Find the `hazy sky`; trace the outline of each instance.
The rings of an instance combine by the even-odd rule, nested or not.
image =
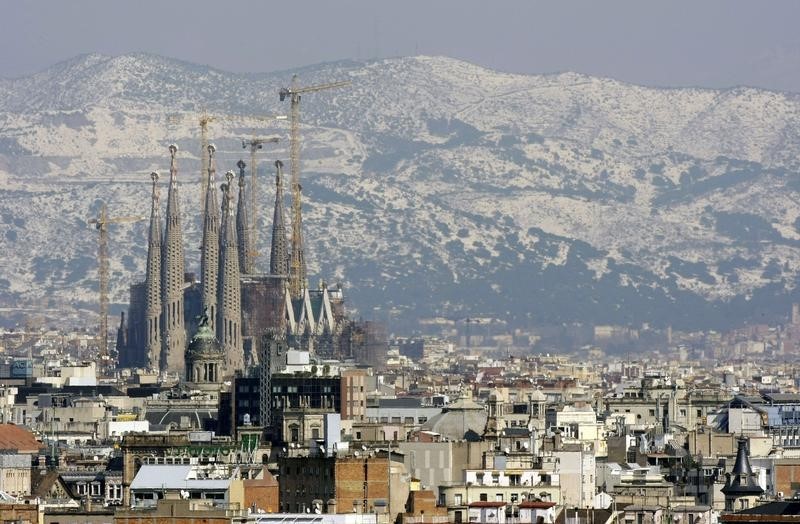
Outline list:
[[[571,70],[650,85],[720,87],[745,84],[800,92],[800,1],[667,0],[585,1],[555,0],[551,2],[486,0],[405,0],[235,1],[231,0],[31,1],[0,0],[2,11],[0,38],[0,77],[20,77],[81,53],[121,54],[141,50],[234,71],[264,72],[347,58],[366,58],[421,54],[451,56],[503,71],[534,73]]]

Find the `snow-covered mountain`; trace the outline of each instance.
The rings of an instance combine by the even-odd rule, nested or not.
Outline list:
[[[217,148],[220,174],[248,156],[240,142],[253,134],[283,136],[283,142],[260,153],[259,265],[266,269],[273,193],[272,161],[288,158],[287,124],[256,118],[288,112],[276,93],[297,72],[303,85],[348,79],[352,86],[303,96],[302,107],[304,218],[310,274],[344,283],[350,307],[369,317],[395,321],[429,315],[496,315],[514,321],[562,322],[575,321],[715,326],[784,311],[793,299],[800,262],[800,178],[800,96],[747,88],[723,90],[646,88],[573,73],[532,76],[499,73],[441,56],[324,64],[278,73],[239,75],[155,56],[138,54],[115,57],[84,55],[27,78],[0,81],[0,180],[7,189],[0,196],[0,304],[60,309],[93,309],[96,301],[96,234],[86,223],[105,200],[112,215],[148,215],[150,171],[168,171],[168,143],[177,143],[189,271],[198,269],[200,177],[199,115],[230,115],[210,123],[210,135]],[[145,268],[145,222],[111,226],[113,303],[126,304],[128,284],[141,279]]]

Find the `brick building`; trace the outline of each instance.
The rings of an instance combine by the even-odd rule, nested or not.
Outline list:
[[[405,478],[405,468],[399,456],[390,460],[385,454],[381,456],[361,456],[337,457],[320,455],[315,457],[283,456],[278,459],[279,468],[280,504],[282,512],[301,512],[319,510],[325,513],[372,513],[384,516],[393,522],[398,514],[402,512],[409,493],[409,486]]]
[[[268,470],[264,467],[263,472],[263,478],[257,479],[247,479],[243,481],[244,493],[244,507],[252,509],[256,512],[277,513],[280,509],[279,485],[275,477],[270,474]]]

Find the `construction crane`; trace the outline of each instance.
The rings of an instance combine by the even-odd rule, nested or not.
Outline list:
[[[100,337],[99,354],[101,363],[107,363],[108,351],[108,342],[109,274],[108,229],[109,224],[138,222],[147,218],[143,216],[128,216],[108,218],[107,206],[103,204],[98,217],[89,219],[88,223],[95,226],[99,233],[99,239],[98,262],[100,319],[99,332]]]
[[[211,123],[218,121],[250,123],[257,122],[268,122],[288,119],[286,115],[259,115],[225,114],[213,114],[203,111],[197,119],[200,129],[200,134],[201,150],[200,154],[201,164],[201,189],[200,196],[201,216],[205,210],[205,195],[208,184],[208,161],[207,150],[209,143],[209,127]],[[173,132],[173,127],[187,118],[193,118],[194,113],[173,113],[166,116],[166,123],[168,128],[168,132]]]
[[[257,216],[257,196],[256,185],[257,175],[256,152],[263,148],[263,144],[268,143],[278,143],[280,139],[276,136],[272,137],[257,137],[255,135],[249,140],[242,139],[242,144],[243,150],[249,147],[251,155],[250,172],[251,172],[249,216],[250,223],[249,226],[249,244],[253,252],[253,258],[258,257],[257,246],[258,237]]]
[[[287,119],[285,115],[266,116],[250,115],[218,114],[210,114],[203,112],[198,121],[201,133],[201,157],[202,161],[201,170],[201,192],[200,196],[201,208],[201,213],[205,213],[205,195],[208,184],[208,161],[206,153],[209,141],[209,124],[216,121],[248,121],[267,122]]]
[[[350,81],[344,81],[300,87],[297,75],[293,75],[290,87],[279,89],[279,100],[283,101],[289,98],[290,102],[290,145],[292,205],[292,229],[289,289],[292,298],[300,298],[306,280],[306,269],[303,250],[301,202],[301,193],[299,155],[299,108],[301,95],[350,85]]]

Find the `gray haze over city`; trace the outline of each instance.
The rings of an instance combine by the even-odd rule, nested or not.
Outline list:
[[[441,55],[466,60],[495,70],[528,74],[573,71],[652,86],[699,86],[716,88],[743,85],[800,92],[800,36],[795,25],[800,16],[800,3],[789,1],[758,2],[696,1],[647,2],[631,1],[595,2],[487,2],[468,0],[381,2],[354,0],[335,2],[215,2],[204,0],[161,2],[147,0],[134,2],[79,1],[75,2],[4,2],[0,50],[0,77],[11,78],[27,75],[82,53],[118,54],[145,52],[168,56],[233,72],[265,72],[336,60],[418,55]]]

